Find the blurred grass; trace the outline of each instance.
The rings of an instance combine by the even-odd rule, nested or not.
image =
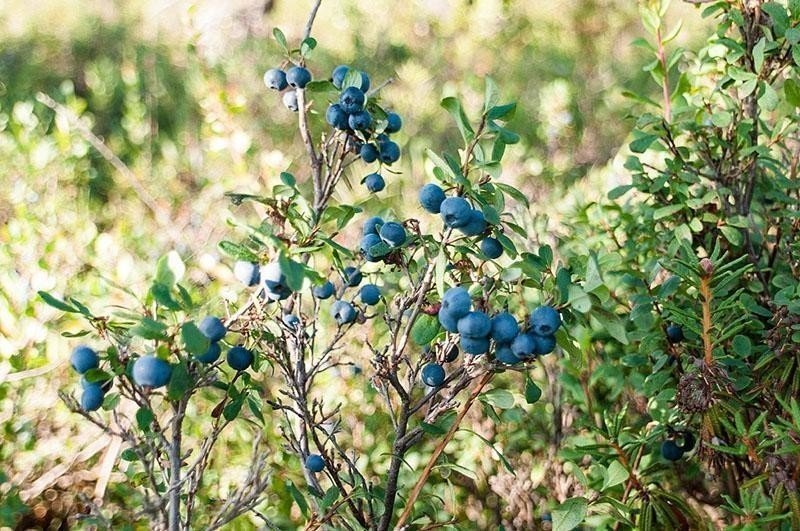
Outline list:
[[[38,303],[36,290],[48,290],[105,306],[137,304],[132,294],[143,292],[157,257],[175,248],[190,266],[188,276],[206,294],[211,313],[240,297],[229,285],[229,262],[215,247],[224,236],[235,237],[232,208],[223,196],[225,191],[255,192],[265,189],[283,169],[306,175],[292,115],[261,84],[262,71],[280,62],[278,47],[267,37],[276,23],[296,42],[305,22],[309,2],[278,0],[264,13],[265,2],[79,2],[6,0],[0,18],[0,165],[4,174],[0,198],[0,466],[11,481],[0,485],[0,499],[14,483],[42,514],[59,517],[75,511],[78,491],[92,492],[97,455],[71,466],[71,457],[90,444],[98,433],[67,412],[56,391],[76,386],[66,362],[73,342],[55,331],[80,331],[82,324]],[[410,198],[427,178],[423,150],[457,145],[457,133],[438,103],[442,96],[460,94],[474,117],[483,95],[483,76],[492,75],[507,99],[518,100],[518,114],[509,126],[523,137],[511,153],[502,178],[520,187],[534,201],[533,214],[555,214],[553,207],[572,188],[585,189],[586,174],[606,168],[624,142],[631,125],[628,114],[638,108],[621,96],[622,89],[654,93],[641,64],[646,60],[629,43],[641,33],[635,2],[603,0],[417,0],[405,2],[324,1],[313,32],[320,44],[310,63],[315,77],[326,77],[335,64],[348,63],[368,71],[375,82],[393,78],[381,95],[404,118],[402,176],[390,177],[382,199],[368,199],[359,188],[342,192],[344,199],[405,216],[417,214]],[[363,410],[349,428],[354,431],[352,444],[367,461],[366,449],[385,440],[385,418]],[[35,100],[40,91],[66,107],[131,170],[122,174],[93,147],[87,133]],[[536,446],[534,414],[511,420],[520,432],[502,441],[518,451]],[[328,382],[353,399],[373,393],[364,374]],[[465,459],[482,460],[488,469],[497,468],[491,453],[474,438],[462,441]],[[462,512],[483,526],[493,502],[473,494]],[[699,18],[679,4],[672,15],[689,23],[679,40],[690,38]],[[33,487],[40,476],[61,463],[68,472],[51,485]],[[273,516],[287,516],[290,505],[284,489],[281,500],[271,500]],[[470,419],[475,430],[487,434],[493,429],[479,413]],[[274,468],[299,473],[297,466],[276,453]],[[260,212],[245,206],[235,209],[238,219],[256,219]],[[118,484],[110,494],[112,504],[132,495]],[[237,449],[248,448],[244,433],[232,433]],[[592,184],[593,193],[602,192],[602,178]],[[555,228],[541,219],[531,228]],[[351,180],[357,183],[364,168],[357,168]]]

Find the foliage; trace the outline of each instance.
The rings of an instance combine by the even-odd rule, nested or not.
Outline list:
[[[199,527],[385,527],[402,514],[415,526],[534,528],[792,528],[800,526],[797,489],[800,377],[797,206],[798,9],[795,2],[700,2],[711,35],[701,46],[688,45],[664,2],[642,1],[639,13],[649,37],[634,43],[647,62],[638,75],[629,55],[608,57],[621,46],[603,36],[632,33],[632,8],[585,0],[560,13],[561,30],[510,1],[496,7],[505,29],[494,33],[483,25],[486,5],[465,7],[450,18],[471,29],[452,38],[433,38],[453,29],[392,12],[393,24],[384,28],[381,15],[350,6],[336,31],[318,20],[313,42],[294,32],[277,40],[253,39],[215,65],[191,49],[140,46],[132,53],[124,24],[73,48],[81,77],[25,64],[26,72],[0,88],[0,152],[16,186],[9,194],[10,222],[0,233],[13,238],[6,271],[23,271],[40,258],[26,285],[56,308],[49,310],[12,290],[14,274],[3,273],[4,331],[50,319],[67,339],[52,340],[60,351],[98,332],[104,363],[89,379],[116,379],[102,412],[88,417],[127,442],[102,507],[95,506],[83,485],[72,485],[86,524],[114,528],[170,521],[170,480],[184,477],[183,519]],[[401,78],[375,94],[374,104],[403,111],[403,159],[386,176],[384,197],[362,194],[362,168],[342,135],[324,124],[325,104],[338,96],[327,81],[316,81],[305,91],[312,105],[296,124],[277,98],[258,95],[252,64],[308,61],[317,79],[341,58],[373,73]],[[447,285],[468,284],[479,307],[525,315],[537,304],[551,301],[565,313],[556,355],[508,368],[487,355],[447,364],[446,387],[432,392],[417,383],[424,364],[444,358],[458,336],[443,332],[433,314]],[[0,385],[0,411],[23,411],[0,419],[7,437],[0,448],[4,464],[36,447],[37,425],[73,422],[17,405],[32,395],[27,379],[48,367],[41,340],[20,340],[8,363],[12,379]],[[482,260],[476,239],[439,231],[441,221],[417,208],[411,194],[429,178],[480,206],[506,253],[496,262]],[[208,314],[227,315],[230,346],[241,341],[258,352],[254,369],[239,372],[192,361],[208,344],[194,327]],[[295,293],[281,308],[231,285],[233,260],[278,261]],[[358,248],[362,221],[374,214],[404,222],[411,236],[384,265],[365,264]],[[127,371],[136,356],[151,350],[175,363],[172,384],[151,393],[134,385]],[[326,277],[360,309],[358,323],[339,327],[310,291]],[[383,301],[368,308],[342,280],[344,267],[354,264],[382,289]],[[1,478],[0,521],[10,522],[30,495]],[[20,50],[43,49],[41,38],[11,44],[2,71],[21,72]],[[53,208],[36,208],[37,176],[67,197]],[[585,174],[612,157],[631,123],[634,129],[617,168]],[[497,100],[497,90],[485,71],[520,102],[515,114]],[[311,475],[301,464],[312,453],[322,453],[326,472]],[[66,403],[77,410],[72,376],[58,380]],[[323,182],[338,184],[329,198],[314,185],[315,155]],[[625,175],[606,198],[586,189],[608,191],[606,173]],[[574,184],[568,213],[552,205]],[[446,85],[441,109],[427,89]],[[190,453],[175,461],[175,435]],[[97,270],[117,281],[124,289],[97,280]],[[301,331],[282,318],[291,313],[301,318]],[[46,473],[11,476],[20,485]],[[71,218],[94,218],[90,231]],[[74,435],[95,437],[86,422]],[[214,262],[214,241],[228,258]],[[664,442],[675,443],[680,453],[664,453]],[[229,207],[219,208],[222,190],[228,190]],[[669,327],[679,326],[684,339],[675,340]],[[86,268],[81,249],[96,257]],[[312,142],[298,142],[297,125]],[[414,39],[400,32],[414,25]],[[59,281],[41,280],[55,270]]]

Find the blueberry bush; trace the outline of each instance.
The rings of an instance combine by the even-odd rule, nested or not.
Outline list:
[[[707,40],[687,45],[666,0],[641,0],[638,12],[646,37],[635,39],[650,86],[633,81],[623,93],[628,119],[603,121],[596,93],[571,106],[558,101],[556,86],[542,87],[549,164],[537,174],[552,187],[555,208],[514,175],[522,170],[512,151],[537,143],[519,106],[490,76],[480,76],[481,91],[441,98],[438,116],[416,125],[394,101],[393,76],[381,78],[358,57],[341,66],[324,55],[331,36],[318,32],[318,0],[300,29],[271,31],[272,61],[264,70],[260,97],[286,125],[267,136],[296,144],[296,158],[270,175],[235,180],[225,194],[231,216],[211,242],[186,242],[128,166],[144,153],[129,119],[119,155],[80,118],[77,99],[38,95],[75,167],[123,177],[179,251],[208,245],[222,256],[220,282],[197,276],[191,253],[159,251],[148,283],[118,288],[126,296],[111,302],[40,288],[38,298],[71,326],[61,333],[71,343],[70,376],[60,398],[107,450],[102,465],[115,486],[102,496],[82,496],[75,523],[99,528],[362,529],[791,529],[800,527],[798,436],[800,432],[800,330],[798,141],[800,6],[797,2],[695,0],[689,16],[706,21]],[[594,111],[611,133],[626,122],[633,130],[614,163],[599,177],[588,171],[577,144],[568,168],[559,144],[570,144],[564,124]],[[25,527],[39,514],[22,503],[29,496],[0,472],[0,523]],[[38,120],[31,107],[15,107],[15,145],[37,135]],[[575,17],[578,43],[591,42],[592,30],[582,24],[599,6],[586,0]],[[411,133],[441,126],[450,123],[440,143],[414,144]],[[219,107],[205,99],[197,105],[219,117]],[[29,170],[49,164],[32,155]],[[182,116],[194,116],[198,109],[185,103]],[[209,129],[214,134],[228,126],[223,119]],[[84,165],[90,150],[103,160]],[[62,133],[76,129],[82,145]],[[225,103],[243,112],[223,89]],[[418,90],[414,102],[433,95]]]

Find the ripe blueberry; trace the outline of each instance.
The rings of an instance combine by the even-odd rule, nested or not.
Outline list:
[[[334,284],[330,281],[326,281],[324,284],[313,287],[312,292],[313,296],[319,299],[326,299],[332,296],[334,292]]]
[[[347,113],[342,108],[339,104],[331,104],[326,111],[326,120],[328,124],[340,130],[345,130],[349,128],[348,117]]]
[[[354,307],[348,302],[341,300],[336,300],[331,307],[331,314],[334,319],[340,326],[354,321],[356,317],[356,312]]]
[[[280,91],[286,88],[288,84],[287,82],[286,75],[283,71],[277,68],[271,68],[266,71],[263,76],[263,80],[266,86],[270,89]]]
[[[442,385],[445,379],[445,370],[440,364],[434,363],[428,363],[422,368],[421,377],[422,381],[427,385],[433,387],[438,387]]]
[[[254,356],[253,352],[246,348],[241,346],[235,346],[228,350],[226,359],[229,366],[238,371],[243,371],[250,367],[254,360]]]
[[[379,234],[382,240],[393,247],[398,247],[404,244],[407,238],[406,232],[404,228],[401,224],[394,222],[386,222],[381,228]]]
[[[457,228],[465,226],[471,219],[471,214],[473,210],[468,202],[463,197],[448,197],[440,204],[440,213],[445,225],[450,228]]]
[[[491,337],[498,343],[510,343],[519,334],[519,326],[514,316],[507,312],[501,312],[492,318],[491,329]]]
[[[340,97],[340,104],[342,108],[346,113],[351,114],[361,111],[365,101],[365,95],[359,88],[353,87],[347,87],[342,93]]]
[[[492,326],[491,321],[487,315],[481,311],[471,311],[459,320],[457,325],[458,331],[461,335],[473,338],[484,338],[489,336]]]
[[[73,351],[71,355],[71,364],[75,371],[82,374],[91,369],[99,367],[99,358],[96,352],[88,346],[82,345],[78,345]]]
[[[366,176],[363,180],[364,185],[366,186],[367,190],[374,193],[382,191],[385,187],[385,182],[382,176],[376,173],[373,173]]]
[[[293,87],[302,89],[311,81],[312,77],[310,72],[305,67],[294,66],[286,72],[286,82]]]
[[[312,472],[316,473],[320,472],[324,469],[325,465],[323,458],[317,454],[311,454],[306,458],[305,463],[305,467]]]
[[[438,185],[430,183],[421,188],[419,194],[419,201],[423,208],[427,211],[434,214],[438,214],[443,201],[446,199],[444,192]]]
[[[498,240],[492,237],[487,237],[481,242],[480,247],[481,251],[486,258],[490,259],[494,259],[498,258],[502,255],[503,251],[503,247]]]
[[[205,317],[199,324],[198,328],[203,335],[211,341],[215,342],[223,339],[226,333],[226,328],[220,319],[212,316]]]
[[[134,382],[139,385],[154,388],[162,387],[168,383],[171,377],[172,367],[168,362],[152,355],[147,355],[138,358],[133,364],[132,375]]]
[[[239,260],[234,265],[233,271],[235,278],[248,287],[253,286],[258,284],[260,280],[260,268],[258,264],[252,262]]]
[[[530,317],[530,323],[534,333],[542,336],[553,335],[561,325],[561,320],[560,313],[553,307],[545,305],[537,307],[532,313]]]
[[[209,364],[214,362],[220,357],[221,351],[220,345],[216,342],[212,342],[209,347],[205,353],[199,355],[195,355],[195,358],[202,363]]]
[[[379,302],[381,293],[379,288],[373,284],[366,284],[361,288],[360,293],[360,297],[363,303],[369,305],[374,305]]]

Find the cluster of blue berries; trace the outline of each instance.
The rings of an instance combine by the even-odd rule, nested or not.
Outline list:
[[[460,334],[460,347],[466,354],[477,355],[487,353],[490,349],[490,340],[494,340],[494,355],[497,360],[505,364],[516,364],[552,352],[556,344],[554,335],[561,324],[560,312],[550,306],[540,306],[533,311],[530,317],[528,330],[524,332],[512,314],[503,311],[490,318],[484,311],[472,310],[472,301],[468,291],[462,287],[453,287],[445,292],[438,314],[439,321],[445,330]]]
[[[422,207],[427,211],[434,214],[441,214],[445,227],[456,229],[468,236],[477,236],[482,235],[486,232],[488,225],[481,210],[473,208],[465,198],[457,196],[447,197],[440,186],[430,183],[421,188],[419,194],[419,201]],[[498,239],[488,236],[482,239],[480,247],[482,252],[487,259],[498,259],[503,253],[503,248]]]
[[[245,285],[249,287],[255,286],[262,283],[264,288],[263,295],[270,301],[277,301],[284,300],[290,296],[292,292],[288,285],[286,277],[281,268],[279,262],[271,262],[262,268],[258,263],[246,261],[237,261],[234,265],[233,271],[236,278]]]
[[[131,375],[133,382],[142,387],[153,389],[166,386],[170,381],[172,375],[173,367],[169,362],[154,355],[150,354],[138,357],[132,364]],[[199,363],[210,364],[219,360],[221,352],[220,342],[226,334],[227,330],[219,318],[210,316],[205,318],[197,325],[200,332],[211,342],[206,352],[194,357]],[[91,382],[84,376],[80,379],[83,390],[80,402],[81,409],[88,412],[98,410],[102,404],[106,392],[111,385],[111,381],[101,382]],[[80,374],[84,375],[88,371],[99,367],[100,360],[98,354],[88,346],[80,345],[74,349],[71,358],[72,367]],[[238,371],[243,371],[250,367],[254,360],[254,352],[238,344],[228,350],[226,360],[229,366]]]
[[[85,411],[94,411],[100,408],[104,399],[107,386],[102,382],[90,382],[85,375],[90,370],[99,368],[100,359],[96,351],[89,347],[84,345],[79,345],[73,351],[71,355],[71,364],[73,368],[77,373],[82,375],[81,380],[82,393],[80,400],[81,408]]]
[[[263,80],[266,86],[271,89],[279,92],[283,91],[282,101],[287,108],[296,113],[299,109],[296,89],[303,89],[312,80],[312,76],[309,70],[301,66],[292,66],[285,72],[278,68],[273,68],[268,70],[264,73]],[[291,86],[293,90],[284,90]]]
[[[340,65],[333,70],[331,82],[340,92],[339,101],[329,106],[326,112],[326,122],[336,129],[348,132],[355,140],[353,145],[364,162],[371,163],[377,161],[390,166],[400,158],[400,148],[388,135],[398,132],[402,126],[402,120],[399,115],[393,112],[387,112],[385,120],[374,120],[373,113],[379,108],[370,106],[367,95],[370,85],[370,80],[366,72],[353,70],[345,65]],[[378,174],[371,174],[378,177],[366,177],[364,183],[372,191],[380,191],[384,186],[383,178]]]
[[[528,331],[523,331],[514,316],[505,310],[490,318],[484,311],[472,310],[472,300],[467,290],[461,287],[453,287],[445,292],[438,314],[439,323],[450,333],[459,333],[461,350],[470,355],[481,355],[489,352],[492,340],[494,344],[494,359],[508,366],[535,359],[539,355],[551,353],[556,347],[555,333],[561,325],[561,317],[559,312],[550,306],[539,306],[531,313]],[[421,380],[428,386],[437,387],[442,385],[446,378],[446,372],[440,363],[432,362],[426,364],[421,370]],[[451,362],[457,358],[460,349],[454,346],[446,355],[444,361]]]
[[[330,309],[330,313],[337,325],[342,326],[354,322],[358,316],[358,311],[352,302],[339,298],[333,302]],[[359,294],[359,298],[364,305],[371,306],[378,304],[381,297],[381,290],[376,284],[368,283],[360,287]],[[363,280],[363,275],[357,267],[353,266],[346,266],[343,271],[343,287],[358,287]],[[327,299],[335,295],[335,285],[329,280],[321,285],[313,287],[312,291],[314,297],[321,300]]]
[[[286,283],[286,278],[278,262],[273,262],[262,268],[256,263],[244,261],[237,261],[233,268],[235,277],[244,284],[250,287],[262,284],[266,298],[272,301],[283,300],[289,296],[291,292]],[[359,314],[353,303],[345,300],[338,299],[331,305],[331,315],[339,326],[354,322]],[[380,288],[373,284],[365,284],[359,291],[359,296],[362,303],[368,306],[377,305],[381,296]],[[355,266],[346,266],[342,272],[344,287],[356,287],[360,285],[363,279],[363,273]],[[312,288],[312,293],[315,298],[323,300],[333,297],[336,291],[334,284],[330,280]],[[300,318],[292,314],[283,315],[282,322],[292,330],[299,330],[302,326]],[[405,242],[405,232],[401,225],[395,223],[403,232],[402,241]],[[394,241],[399,241],[396,233]],[[386,234],[394,234],[391,230]]]
[[[395,250],[399,248],[407,242],[407,234],[405,229],[401,223],[390,221],[385,221],[378,216],[374,216],[366,221],[362,229],[362,238],[360,242],[360,249],[367,261],[372,262],[377,262],[385,259]]]

